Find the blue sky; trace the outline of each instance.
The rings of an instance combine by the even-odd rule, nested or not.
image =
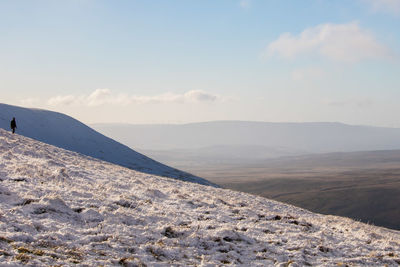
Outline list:
[[[224,1],[105,1],[83,0],[59,1],[12,1],[0,0],[0,102],[25,106],[50,109],[66,113],[88,123],[100,122],[149,123],[179,123],[215,120],[301,121],[338,121],[348,123],[400,127],[400,25],[400,0],[316,0],[294,1],[262,0]]]

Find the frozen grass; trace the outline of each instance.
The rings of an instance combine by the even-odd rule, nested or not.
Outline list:
[[[127,266],[204,266],[227,265],[260,266],[303,266],[310,265],[335,266],[358,265],[383,266],[397,266],[400,262],[400,232],[368,225],[345,218],[315,214],[292,206],[252,195],[145,174],[64,150],[0,130],[0,262],[6,264],[50,265]]]

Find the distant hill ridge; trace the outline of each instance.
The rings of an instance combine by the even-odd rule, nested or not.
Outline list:
[[[269,122],[235,121],[214,121],[201,123],[154,125],[110,124],[92,124],[95,129],[115,139],[124,142],[127,146],[148,150],[194,149],[217,146],[261,146],[269,148],[276,148],[303,154],[331,152],[343,152],[400,149],[400,129],[368,126],[357,126],[334,122],[279,123]],[[163,132],[162,136],[158,136],[157,132]]]
[[[0,128],[10,130],[10,120],[15,116],[17,123],[17,133],[52,145],[116,164],[135,170],[150,174],[173,178],[207,185],[215,185],[206,180],[170,167],[149,158],[112,139],[105,136],[73,118],[63,114],[46,110],[25,108],[4,104],[0,104]]]

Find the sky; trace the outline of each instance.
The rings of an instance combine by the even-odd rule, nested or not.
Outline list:
[[[117,1],[87,0],[56,1],[52,0],[0,0],[0,102],[22,106],[48,109],[68,114],[86,123],[183,123],[220,120],[242,120],[280,122],[301,122],[318,121],[393,127],[400,127],[400,0],[306,0],[302,1],[284,0],[219,0],[185,1],[121,0]]]

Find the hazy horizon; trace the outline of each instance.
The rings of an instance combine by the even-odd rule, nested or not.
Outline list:
[[[283,124],[334,124],[352,126],[368,127],[381,128],[400,129],[400,126],[396,127],[384,126],[375,125],[359,124],[351,124],[338,121],[268,121],[246,120],[237,120],[234,119],[230,120],[219,120],[199,121],[175,123],[136,123],[111,122],[106,122],[88,123],[87,125],[91,126],[112,125],[118,125],[147,126],[158,126],[158,125],[162,126],[175,125],[179,126],[179,125],[202,124],[212,123],[227,122],[239,122],[260,123]]]

